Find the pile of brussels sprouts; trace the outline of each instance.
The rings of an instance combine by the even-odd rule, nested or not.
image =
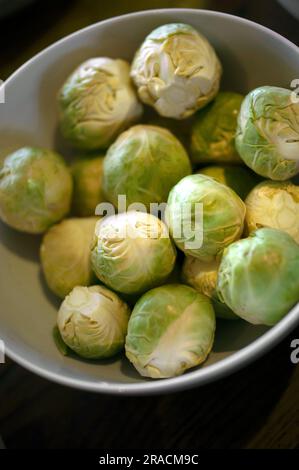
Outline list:
[[[263,85],[245,96],[229,91],[220,91],[221,64],[211,44],[191,26],[183,24],[169,24],[157,28],[144,39],[130,66],[125,60],[102,57],[90,59],[78,67],[66,81],[59,92],[60,126],[63,136],[76,151],[76,160],[69,168],[61,156],[50,150],[24,147],[7,157],[0,172],[0,218],[16,230],[34,234],[44,233],[40,251],[42,269],[49,288],[63,301],[58,314],[57,323],[62,349],[88,359],[109,358],[124,349],[127,357],[143,377],[160,378],[175,376],[205,361],[213,346],[217,317],[229,321],[242,319],[253,324],[274,325],[299,301],[299,188],[292,179],[299,173],[299,104],[288,89]],[[103,202],[112,203],[116,213],[101,217],[96,216],[96,207]],[[152,204],[167,203],[164,217],[151,212]],[[119,206],[119,195],[125,196],[125,209]],[[199,226],[197,216],[199,203],[203,209]],[[202,238],[200,244],[196,243],[200,231]]]

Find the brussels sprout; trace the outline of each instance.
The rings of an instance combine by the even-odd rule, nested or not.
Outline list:
[[[207,104],[218,92],[221,74],[221,64],[211,44],[191,26],[184,24],[167,24],[156,29],[147,36],[134,58],[131,70],[131,75],[137,87],[140,99],[145,103],[153,106],[160,115],[178,119],[186,118]]]
[[[220,263],[220,260],[214,260],[210,262],[203,262],[196,258],[189,256],[187,256],[184,261],[182,273],[182,280],[200,293],[210,298],[212,302],[217,317],[227,319],[237,319],[238,317],[223,303],[219,301],[216,290],[218,271]]]
[[[126,303],[121,300],[115,293],[102,286],[95,286],[87,287],[77,286],[72,291],[65,299],[62,304],[58,313],[57,324],[62,338],[68,347],[84,358],[93,359],[107,358],[113,356],[123,349],[128,323],[130,311]]]
[[[92,217],[79,219],[75,218],[65,220],[59,224],[52,227],[44,236],[40,251],[42,267],[49,288],[59,297],[64,298],[74,287],[79,285],[86,286],[90,285],[94,279],[90,261],[90,251],[93,239],[95,227],[98,218]]]
[[[247,197],[245,202],[247,207],[246,216],[246,227],[249,233],[259,228],[265,227],[276,228],[286,232],[294,238],[297,243],[299,243],[299,187],[289,182],[284,182],[264,181],[254,188]]]
[[[114,144],[110,147],[104,161],[103,188],[107,199],[117,207],[118,201],[118,195],[125,195],[128,206],[133,203],[142,203],[149,209],[151,203],[166,202],[170,189],[182,178],[191,173],[191,167],[187,153],[179,141],[166,129],[154,126],[144,125],[138,125],[121,134]]]
[[[218,297],[240,317],[254,324],[275,325],[299,300],[299,245],[286,233],[276,229],[264,228],[252,233],[249,237],[232,244],[224,252],[218,274],[217,289]]]
[[[224,184],[234,190],[241,198],[241,199],[245,199],[247,195],[253,187],[257,185],[260,180],[258,176],[249,170],[249,168],[234,166],[230,166],[221,165],[217,166],[210,166],[199,169],[197,173],[205,175],[213,178],[220,183]]]
[[[104,218],[97,224],[91,257],[93,269],[100,280],[114,290],[127,294],[133,294],[142,292],[163,282],[171,272],[174,266],[176,258],[176,251],[170,239],[166,225],[153,215],[134,211],[120,214]]]
[[[170,284],[153,289],[142,296],[135,305],[129,322],[125,348],[127,357],[141,375],[157,379],[178,376],[188,369],[204,362],[211,350],[213,344],[215,328],[215,316],[210,299],[188,286],[177,284]]]
[[[273,180],[283,181],[293,177],[299,172],[299,103],[293,102],[291,91],[283,88],[268,86],[263,86],[252,91],[247,95],[242,104],[238,120],[238,128],[236,138],[236,147],[244,162],[257,173]]]
[[[0,173],[0,218],[11,227],[20,231],[35,234],[43,233],[52,225],[62,219],[70,210],[72,191],[72,178],[61,156],[49,150],[27,147],[18,150],[6,158]]]
[[[170,233],[178,247],[185,253],[207,262],[212,260],[221,254],[224,248],[234,241],[240,238],[243,231],[243,227],[245,215],[245,205],[236,193],[228,187],[205,175],[196,174],[185,177],[172,189],[169,195],[166,213],[166,218],[170,229]],[[202,240],[198,237],[201,232]]]
[[[97,205],[105,200],[102,190],[102,176],[103,158],[99,157],[95,158],[85,158],[76,162],[72,166],[72,172],[74,184],[73,201],[73,211],[75,215],[86,217],[94,215]]]
[[[139,118],[142,113],[142,108],[138,101],[130,81],[129,73],[130,69],[129,64],[122,60],[116,60],[104,57],[90,59],[80,65],[67,80],[64,84],[59,95],[61,129],[64,136],[74,146],[81,149],[90,150],[107,147],[121,131]]]
[[[235,163],[240,164],[242,161],[235,148],[235,135],[237,127],[237,120],[241,105],[243,100],[243,96],[237,93],[229,92],[220,92],[211,104],[196,115],[191,134],[191,159],[196,163]]]

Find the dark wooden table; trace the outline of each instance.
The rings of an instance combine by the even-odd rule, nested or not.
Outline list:
[[[213,449],[222,448],[299,448],[299,366],[294,366],[290,360],[290,344],[292,339],[299,338],[299,329],[266,356],[240,372],[214,384],[182,393],[156,397],[113,397],[77,391],[51,383],[32,374],[10,361],[0,367],[0,432],[7,448],[149,448],[182,448]],[[199,7],[202,0],[171,1],[147,0],[124,0],[104,2],[93,0],[43,0],[14,17],[8,19],[0,24],[1,55],[0,60],[0,78],[4,79],[26,60],[49,44],[71,32],[98,20],[142,8],[152,8],[178,6]],[[236,13],[268,26],[299,44],[299,23],[286,13],[275,1],[267,0],[221,0],[212,2],[212,7]]]

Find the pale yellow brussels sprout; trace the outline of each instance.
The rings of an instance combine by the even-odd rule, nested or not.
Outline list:
[[[59,224],[52,227],[44,236],[40,250],[40,254],[43,272],[47,283],[52,292],[63,299],[74,287],[79,285],[84,286],[90,285],[95,279],[91,266],[90,257],[90,251],[94,234],[96,223],[99,219],[95,217],[89,218],[75,218],[67,219]]]
[[[186,118],[207,104],[218,92],[221,74],[221,64],[212,46],[205,37],[192,27],[185,24],[175,23],[161,26],[154,30],[147,36],[136,54],[132,64],[131,75],[137,87],[140,99],[145,103],[154,107],[160,115],[178,119]]]
[[[66,345],[80,356],[89,359],[97,359],[108,358],[116,354],[123,349],[130,312],[129,307],[112,291],[102,286],[94,286],[88,287],[76,286],[65,299],[62,304],[58,313],[57,324],[62,338]]]
[[[218,182],[226,185],[232,189],[244,200],[252,188],[257,185],[261,178],[246,167],[236,166],[216,165],[218,166],[210,166],[204,167],[196,172],[213,178]]]
[[[182,280],[202,294],[205,295],[211,299],[215,312],[217,317],[225,319],[237,319],[238,317],[223,303],[219,301],[216,290],[218,271],[220,263],[220,259],[209,262],[203,262],[196,258],[190,256],[186,256],[183,266],[182,275]]]
[[[130,81],[130,66],[126,61],[104,57],[90,59],[79,66],[67,80],[64,84],[59,95],[61,129],[65,138],[74,146],[81,149],[90,150],[108,147],[118,134],[132,123],[138,120],[142,113],[142,107],[138,101]]]
[[[247,209],[246,214],[246,226],[249,233],[259,228],[265,227],[276,228],[285,231],[294,238],[297,243],[299,243],[299,187],[290,182],[284,182],[264,181],[258,185],[250,192],[245,201]]]
[[[139,299],[134,308],[129,321],[125,347],[127,357],[141,375],[155,379],[167,378],[183,374],[187,369],[197,366],[205,361],[211,350],[213,345],[215,329],[215,314],[210,299],[188,286],[180,284],[169,284],[150,290]]]
[[[103,157],[84,157],[73,164],[71,169],[74,183],[72,209],[75,216],[86,217],[94,215],[98,204],[105,201],[104,195],[102,189]]]
[[[268,86],[262,86],[251,91],[245,98],[242,104],[238,119],[238,127],[235,140],[236,147],[241,157],[248,166],[260,175],[272,180],[283,181],[290,179],[299,173],[299,103],[293,99],[293,93],[291,90],[278,87]]]
[[[38,148],[26,147],[18,150],[7,157],[4,161],[3,166],[0,170],[0,219],[16,230],[33,234],[39,234],[44,232],[52,225],[56,223],[66,216],[70,209],[72,193],[72,180],[71,175],[62,157],[53,151]]]
[[[171,235],[177,247],[187,254],[207,262],[211,261],[221,255],[225,247],[241,237],[243,231],[246,208],[244,203],[234,191],[228,187],[207,176],[199,174],[195,174],[183,178],[170,192],[165,214]]]
[[[169,130],[157,126],[143,125],[137,125],[122,133],[109,149],[104,161],[103,188],[106,198],[117,207],[119,195],[125,195],[127,206],[136,203],[143,203],[149,211],[151,203],[159,203],[166,202],[169,192],[173,186],[185,176],[191,173],[191,165],[187,153],[178,139]]]
[[[106,217],[97,223],[91,256],[93,269],[99,279],[112,289],[125,294],[138,294],[160,284],[167,278],[174,268],[176,257],[176,250],[169,236],[167,226],[156,217],[150,214],[134,211],[130,211],[113,216]]]

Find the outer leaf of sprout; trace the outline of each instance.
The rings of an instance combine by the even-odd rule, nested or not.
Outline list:
[[[49,150],[26,147],[18,150],[6,158],[0,173],[0,218],[6,223],[17,230],[34,234],[44,233],[52,225],[66,216],[70,209],[72,190],[72,181],[70,173],[61,156]]]
[[[105,197],[117,207],[119,194],[126,196],[128,206],[133,203],[144,203],[149,210],[151,203],[157,203],[166,202],[170,189],[182,178],[191,173],[191,167],[187,153],[177,138],[166,129],[157,126],[137,125],[124,132],[109,149],[104,161],[103,185]]]
[[[169,236],[166,225],[153,215],[134,211],[128,212],[105,218],[97,224],[91,257],[93,269],[99,279],[114,290],[127,294],[134,294],[143,292],[150,288],[160,284],[167,278],[172,271],[176,260],[176,250]]]
[[[95,359],[107,358],[115,355],[123,348],[126,334],[130,311],[126,303],[121,300],[115,293],[102,286],[82,287],[77,285],[65,299],[60,308],[58,313],[57,324],[62,338],[68,347],[84,358]]]
[[[125,348],[127,356],[141,375],[157,379],[171,377],[182,374],[185,370],[198,365],[205,361],[213,345],[215,326],[215,316],[212,305],[208,297],[200,294],[190,287],[180,284],[171,284],[156,288],[148,292],[141,297],[134,308],[129,322]]]
[[[245,216],[245,204],[233,190],[211,178],[204,175],[197,174],[185,177],[172,189],[169,195],[166,215],[169,225],[170,233],[178,247],[187,254],[208,262],[221,255],[224,248],[234,241],[240,238],[243,231],[244,220]],[[203,237],[202,244],[197,247],[191,248],[186,245],[194,241],[196,236],[201,229]],[[202,209],[203,223],[199,226],[195,225],[201,222],[195,219],[195,215],[198,211],[196,204],[202,204]],[[189,205],[191,210],[184,210]]]
[[[254,188],[249,194],[246,199],[246,228],[249,233],[259,228],[266,227],[276,228],[284,231],[291,235],[298,244],[299,242],[299,187],[289,182],[276,182],[267,180],[261,183]]]
[[[77,218],[67,219],[59,224],[52,227],[44,236],[40,251],[42,267],[49,288],[59,297],[64,298],[72,289],[78,285],[87,286],[91,284],[95,278],[91,268],[90,253],[96,223],[98,218],[92,217],[90,218]]]
[[[247,238],[231,244],[224,252],[218,273],[217,292],[220,299],[233,310],[235,314],[253,324],[273,325],[286,315],[291,308],[299,301],[299,245],[286,233],[276,229],[264,228],[254,232]]]
[[[247,165],[260,175],[273,180],[283,181],[293,177],[299,172],[299,103],[292,101],[292,92],[287,89],[269,86],[264,86],[251,91],[244,99],[238,119],[238,128],[236,138],[236,147],[241,157]]]
[[[211,44],[191,26],[184,24],[167,24],[156,29],[150,34],[146,38],[136,54],[132,64],[131,75],[137,87],[140,99],[145,103],[153,106],[160,115],[178,119],[186,118],[207,104],[218,92],[221,74],[221,65]]]
[[[59,95],[61,129],[64,136],[72,145],[81,149],[90,150],[107,147],[119,133],[140,117],[142,113],[142,108],[136,97],[135,92],[130,82],[129,72],[130,68],[128,63],[122,60],[102,57],[91,59],[80,65],[67,80],[64,84]]]

